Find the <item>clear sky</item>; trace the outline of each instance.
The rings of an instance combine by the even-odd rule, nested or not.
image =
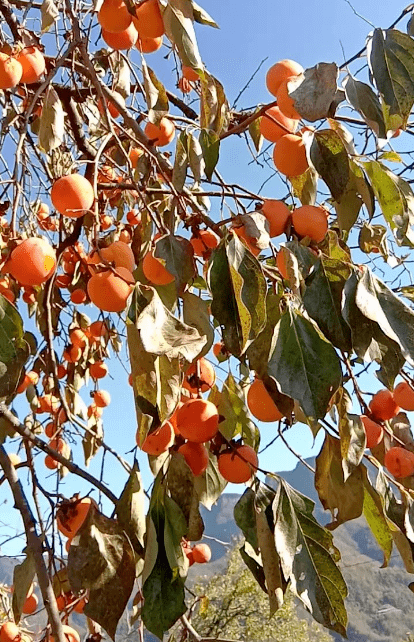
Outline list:
[[[336,62],[340,64],[363,46],[367,35],[372,27],[357,15],[346,0],[299,0],[295,3],[264,0],[247,2],[242,0],[201,0],[201,4],[214,18],[220,26],[219,30],[197,25],[196,30],[202,57],[209,71],[220,79],[231,104],[262,61],[263,65],[238,103],[238,108],[247,107],[273,100],[265,88],[265,72],[272,64],[281,58],[291,58],[299,62],[306,68],[321,62]],[[112,393],[112,403],[104,412],[105,440],[132,463],[132,455],[127,453],[134,447],[136,426],[132,389],[128,386],[124,356],[121,363],[114,359],[110,364],[110,377],[102,381],[102,387]],[[222,147],[219,170],[227,182],[239,183],[255,192],[271,173],[268,168],[252,164],[243,139],[232,137]],[[354,10],[376,26],[387,27],[399,14],[405,5],[401,1],[381,2],[370,0],[353,0]],[[263,454],[260,461],[262,467],[276,472],[293,468],[298,462],[280,441]],[[5,484],[0,487],[0,532],[11,534],[21,527]],[[300,423],[291,428],[287,436],[291,445],[305,457],[315,454],[320,446],[320,439],[314,449],[311,431]],[[162,52],[147,57],[147,61],[168,87],[174,90],[173,61],[162,59]],[[119,493],[126,480],[125,471],[110,455],[105,461],[105,478],[109,480],[112,492]],[[69,496],[75,492],[89,492],[89,485],[69,474],[61,485],[60,491]],[[266,184],[263,192],[266,196],[276,198],[284,195],[284,188],[276,178]],[[14,554],[23,547],[23,542],[18,540],[18,549],[15,541],[1,547],[0,554]],[[275,431],[271,425],[261,425],[263,446],[274,437]],[[149,487],[152,477],[147,468],[146,457],[140,457],[145,486]],[[99,454],[89,468],[94,475],[99,476],[103,457]],[[90,306],[86,311],[94,321],[97,317],[97,311]],[[39,465],[41,481],[51,486]],[[231,492],[242,492],[244,487],[228,486]],[[7,442],[8,452],[15,452],[17,445]],[[75,448],[74,456],[81,456],[80,448]],[[405,29],[406,19],[398,26]],[[47,52],[48,40],[49,36],[44,38]],[[368,379],[366,384],[372,388],[372,382]],[[2,527],[2,522],[7,524],[7,529]]]

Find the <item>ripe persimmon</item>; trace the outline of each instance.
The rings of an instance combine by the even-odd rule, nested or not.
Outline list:
[[[139,160],[143,155],[144,153],[142,149],[138,147],[132,147],[128,155],[131,162],[133,168],[135,169],[137,166]]]
[[[266,199],[263,204],[261,211],[266,218],[269,224],[269,236],[273,238],[282,234],[285,230],[291,214],[290,210],[284,202],[276,199]]]
[[[29,286],[40,285],[49,279],[55,270],[56,266],[56,252],[46,239],[39,237],[33,237],[24,240],[12,251],[10,257],[6,263],[6,267],[12,276],[21,284]]]
[[[82,497],[84,498],[74,500],[74,499],[64,503],[58,510],[56,514],[56,520],[58,529],[62,534],[71,539],[75,536],[85,521],[94,502],[93,498],[87,497]]]
[[[393,447],[385,453],[384,464],[387,469],[394,477],[399,478],[406,477],[414,474],[414,453],[401,447]]]
[[[217,433],[219,424],[219,416],[217,408],[213,403],[207,400],[198,399],[191,399],[183,404],[177,411],[177,428],[180,434],[186,439],[193,442],[200,443],[209,441]]]
[[[394,398],[393,393],[386,389],[382,389],[374,395],[369,405],[370,410],[374,418],[384,421],[392,418],[398,413],[400,409]]]
[[[102,28],[109,33],[117,33],[124,32],[129,26],[132,20],[132,16],[129,12],[126,4],[121,0],[104,0],[98,13],[98,20]]]
[[[161,47],[163,43],[163,36],[153,38],[151,37],[145,37],[138,35],[138,38],[136,42],[136,48],[143,53],[152,53],[158,51]]]
[[[295,103],[294,99],[289,96],[288,89],[289,82],[295,78],[293,77],[289,77],[281,83],[277,93],[277,102],[281,112],[288,118],[296,120],[300,120],[301,117],[294,107]]]
[[[307,236],[317,243],[321,242],[325,236],[328,229],[327,213],[325,209],[319,206],[307,205],[303,205],[293,210],[292,215],[292,221],[295,231],[299,236],[303,237]]]
[[[36,594],[32,593],[30,596],[26,597],[26,599],[22,607],[22,613],[27,615],[31,615],[32,614],[36,611],[39,601],[39,600]]]
[[[237,227],[232,227],[231,230],[240,238],[243,243],[250,251],[254,256],[258,256],[261,250],[257,246],[254,238],[249,236],[247,233],[244,225]]]
[[[289,277],[286,264],[284,253],[280,250],[277,252],[276,259],[276,266],[278,269],[283,279],[288,280],[289,280]]]
[[[179,447],[177,451],[184,456],[187,464],[191,469],[194,476],[198,476],[204,473],[208,466],[209,462],[209,456],[207,448],[205,447],[203,443],[196,443],[188,441]]]
[[[215,357],[222,360],[229,357],[223,341],[219,342],[215,343],[212,348],[213,353]]]
[[[262,117],[260,121],[260,133],[268,141],[275,143],[284,135],[290,133],[295,133],[298,122],[297,120],[288,118],[277,105],[269,108]]]
[[[268,71],[266,77],[266,85],[269,92],[275,96],[276,96],[281,83],[289,77],[300,75],[304,70],[300,64],[292,60],[284,59],[274,64]]]
[[[71,292],[70,297],[71,302],[77,305],[84,303],[87,301],[87,295],[84,289],[82,288],[77,288]]]
[[[169,119],[167,117],[163,117],[158,125],[148,122],[145,127],[144,131],[146,135],[153,145],[159,147],[168,145],[174,138],[175,134],[175,126],[173,122]],[[148,3],[145,3],[143,6]]]
[[[129,225],[133,226],[140,225],[141,223],[141,215],[139,211],[137,210],[129,210],[127,214],[127,220]],[[134,151],[135,150],[131,150],[130,155],[132,151]]]
[[[203,357],[202,357],[190,365],[184,374],[183,387],[193,393],[197,393],[199,388],[201,392],[205,392],[213,387],[216,379],[216,374],[213,365]]]
[[[62,379],[66,377],[67,373],[67,369],[65,365],[63,364],[59,364],[57,368],[57,375],[59,379]]]
[[[80,328],[73,328],[69,333],[69,338],[73,346],[77,346],[83,349],[88,345],[88,337],[86,333]]]
[[[158,0],[147,0],[136,7],[136,14],[133,18],[134,25],[138,31],[140,37],[149,38],[157,38],[162,36],[165,32],[163,20]]]
[[[108,374],[108,366],[102,361],[95,361],[97,362],[91,364],[89,367],[89,373],[91,377],[95,380],[103,378]]]
[[[182,68],[182,76],[187,80],[193,82],[198,81],[200,78],[199,74],[192,68],[188,66],[183,65]]]
[[[414,390],[410,384],[405,381],[401,381],[395,388],[393,392],[394,399],[397,405],[401,408],[408,411],[414,411]]]
[[[173,282],[175,277],[168,271],[161,261],[161,260],[154,256],[153,251],[150,251],[143,257],[142,268],[144,275],[148,280],[151,283],[155,285],[166,285]]]
[[[1,625],[0,632],[0,642],[19,642],[21,638],[20,630],[18,626],[14,622],[10,621],[6,621]]]
[[[29,371],[31,372],[26,373],[23,378],[16,391],[19,394],[23,392],[27,389],[29,385],[35,385],[39,382],[39,377],[38,373],[34,371]]]
[[[51,194],[51,200],[56,210],[60,213],[71,218],[79,218],[87,211],[91,209],[94,201],[94,192],[91,183],[83,176],[79,174],[71,174],[62,177],[56,180],[52,187]]]
[[[262,380],[256,378],[249,387],[247,394],[247,405],[250,411],[256,419],[265,422],[272,422],[280,420],[284,415],[279,410],[268,392]]]
[[[232,483],[240,483],[247,482],[255,472],[258,466],[258,458],[254,449],[248,445],[235,445],[233,449],[220,453],[217,460],[218,468],[221,475],[228,481]]]
[[[177,426],[177,415],[179,408],[183,405],[184,401],[179,401],[173,413],[170,417],[168,421],[170,422],[173,427],[174,431],[175,434],[179,434],[179,432]],[[130,385],[132,385],[132,375],[130,375],[131,379],[131,381]]]
[[[107,270],[94,274],[88,281],[87,289],[90,300],[101,310],[112,312],[120,312],[125,309],[128,298],[132,291],[132,287],[135,282],[133,275],[126,268],[120,267],[115,271]]]
[[[200,543],[195,545],[192,549],[193,558],[195,563],[206,563],[210,561],[212,553],[210,547],[206,544]]]
[[[287,176],[295,176],[303,174],[308,167],[308,163],[305,146],[302,137],[294,134],[287,134],[282,136],[276,144],[273,151],[273,159],[277,170]]]
[[[135,258],[131,247],[126,243],[120,240],[115,241],[107,247],[100,250],[101,256],[107,261],[114,264],[115,268],[126,268],[130,272],[134,271],[135,263]]]
[[[39,48],[32,46],[23,49],[16,58],[22,66],[23,73],[20,82],[22,83],[31,84],[38,81],[45,71],[45,58]]]
[[[39,397],[38,398],[39,407],[37,411],[39,413],[44,413],[55,414],[59,411],[60,405],[60,401],[55,395],[48,393],[44,395]]]
[[[59,429],[59,428],[54,421],[48,423],[45,427],[45,435],[50,439],[52,439],[58,433]]]
[[[200,230],[190,238],[190,242],[192,246],[194,251],[194,255],[203,257],[207,253],[208,253],[213,249],[219,244],[219,239],[215,233],[209,230]]]
[[[143,441],[141,440],[141,436],[138,429],[136,433],[136,440],[137,444],[141,449],[144,452],[150,455],[157,456],[162,453],[167,451],[174,442],[175,435],[173,427],[169,421],[165,421],[161,427],[147,435]]]
[[[115,119],[119,117],[120,113],[114,102],[109,99],[104,98],[104,102],[100,97],[97,104],[97,106],[99,111],[102,116],[104,114],[105,110],[104,106],[106,106],[111,116]],[[121,105],[125,106],[125,101],[123,97],[119,92],[114,91],[110,93],[112,93],[114,97]]]
[[[376,446],[382,441],[383,437],[383,430],[382,426],[375,422],[367,416],[361,415],[361,420],[363,424],[366,435],[366,444],[367,448],[372,448]]]
[[[88,333],[91,338],[95,342],[103,337],[108,337],[108,328],[105,322],[100,320],[92,322],[88,329]]]
[[[7,54],[0,52],[0,89],[10,89],[15,87],[20,81],[23,73],[23,69],[21,63],[13,57]]]
[[[69,363],[77,363],[80,359],[82,355],[82,348],[78,345],[68,345],[64,351],[62,357],[63,359]]]
[[[132,21],[131,21],[130,25],[123,31],[115,33],[110,32],[102,28],[102,37],[108,46],[115,50],[126,50],[131,48],[136,42],[138,37],[138,33]]]
[[[63,631],[66,642],[80,642],[80,637],[78,633],[75,629],[68,625],[62,624]],[[50,634],[49,641],[50,642],[55,642],[54,636]]]
[[[111,400],[111,398],[110,393],[104,390],[98,390],[94,392],[93,397],[94,401],[97,406],[101,408],[106,407],[110,404]]]

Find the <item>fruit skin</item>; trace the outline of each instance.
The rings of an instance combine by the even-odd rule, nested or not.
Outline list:
[[[95,274],[88,280],[87,290],[90,299],[99,309],[110,312],[120,312],[125,309],[129,295],[132,291],[132,287],[135,282],[133,275],[126,268],[120,267],[116,269],[116,273],[110,270],[106,270]]]
[[[23,73],[23,69],[21,63],[17,60],[4,53],[0,53],[0,89],[10,89],[16,86],[20,81]]]
[[[247,405],[250,411],[256,419],[265,422],[272,422],[280,420],[283,416],[277,407],[267,390],[262,380],[256,378],[249,387],[247,394]]]
[[[97,105],[99,111],[102,116],[105,112],[105,105],[108,110],[111,116],[115,119],[119,117],[120,113],[114,102],[106,98],[103,100],[99,98]],[[114,97],[121,105],[125,106],[125,101],[122,95],[115,91],[110,93],[112,93]]]
[[[129,49],[134,46],[138,38],[138,33],[132,21],[131,20],[131,24],[123,31],[117,33],[113,33],[106,30],[102,28],[102,37],[108,46],[115,50],[125,50]]]
[[[157,38],[162,36],[165,32],[163,20],[160,8],[157,0],[148,0],[136,8],[136,14],[133,18],[134,24],[140,36],[144,38]]]
[[[203,443],[197,443],[188,441],[179,447],[177,451],[183,455],[194,476],[198,476],[204,473],[208,466],[209,462],[209,456],[207,448],[205,447]]]
[[[281,83],[277,93],[277,99],[278,105],[282,113],[288,118],[296,120],[300,120],[301,117],[294,107],[295,101],[289,95],[288,90],[288,86],[290,81],[294,80],[294,77],[289,77]]]
[[[199,80],[200,78],[199,74],[193,69],[191,67],[183,65],[182,68],[182,75],[186,80],[194,82]]]
[[[325,209],[320,207],[309,205],[304,205],[292,211],[292,222],[296,233],[302,237],[307,236],[317,243],[321,242],[325,236],[328,229],[328,223]]]
[[[258,458],[254,449],[247,445],[238,445],[233,448],[235,449],[220,454],[217,461],[220,474],[228,481],[232,483],[243,483],[248,481],[251,477],[254,471],[258,466]]]
[[[174,442],[175,434],[172,424],[168,421],[165,421],[160,428],[148,434],[147,435],[142,443],[141,436],[138,428],[136,435],[136,440],[137,444],[141,449],[144,452],[150,455],[157,456],[162,453],[167,451]]]
[[[62,534],[71,539],[74,537],[84,523],[94,502],[90,497],[85,497],[77,501],[73,502],[67,507],[62,507],[57,511],[56,520],[58,529]]]
[[[46,66],[44,57],[41,51],[36,47],[27,47],[17,56],[17,60],[21,63],[23,72],[20,81],[22,83],[31,84],[37,82],[45,71]]]
[[[211,551],[210,547],[206,544],[199,543],[195,545],[192,549],[193,558],[195,563],[206,563],[210,561],[211,557]]]
[[[401,408],[408,411],[414,411],[414,390],[408,382],[402,381],[395,388],[393,392],[394,399],[397,405]]]
[[[16,247],[12,252],[6,266],[11,275],[20,283],[27,286],[41,285],[51,277],[56,268],[56,255],[55,251],[45,238],[39,237],[33,237],[25,240]]]
[[[20,640],[20,630],[18,626],[14,622],[10,621],[5,621],[2,625],[0,629],[0,642],[9,642],[16,641]]]
[[[255,239],[247,235],[246,230],[244,225],[239,227],[235,227],[231,228],[234,233],[241,239],[251,252],[254,256],[258,256],[261,250],[255,244]]]
[[[213,365],[203,357],[202,357],[189,366],[185,373],[183,387],[193,393],[198,393],[198,386],[201,392],[206,392],[212,388],[216,380],[216,374]]]
[[[67,625],[63,624],[62,626],[64,635],[66,640],[66,642],[80,642],[80,637],[76,630],[71,627]],[[55,642],[53,635],[50,635],[49,640],[49,642]]]
[[[368,417],[362,414],[361,419],[363,424],[366,435],[366,447],[370,449],[378,445],[382,441],[383,437],[383,428],[377,423]]]
[[[173,122],[167,118],[163,117],[158,125],[148,122],[145,127],[144,131],[147,137],[151,140],[153,145],[159,147],[168,145],[175,137],[175,126]]]
[[[286,204],[282,201],[274,199],[268,199],[264,201],[261,211],[269,223],[269,236],[273,238],[282,234],[286,229],[291,213]]]
[[[303,67],[298,63],[289,59],[284,59],[274,64],[268,71],[266,77],[266,84],[268,91],[276,97],[281,83],[288,78],[293,76],[297,76],[304,72]]]
[[[129,245],[122,241],[119,240],[114,242],[107,247],[100,250],[101,256],[106,260],[114,264],[116,268],[122,267],[131,272],[135,269],[135,258],[131,248]]]
[[[295,133],[298,123],[299,122],[295,119],[288,118],[277,105],[268,109],[261,118],[260,125],[260,132],[264,138],[270,142],[276,143],[283,135],[290,133]]]
[[[86,211],[91,209],[94,201],[94,194],[92,185],[85,177],[79,174],[71,174],[62,177],[55,181],[52,187],[51,194],[51,200],[56,210],[60,213],[71,218],[80,218]]]
[[[155,257],[153,252],[149,251],[144,257],[142,264],[142,269],[145,277],[154,285],[166,285],[174,281],[174,276],[170,273],[159,259]]]
[[[96,380],[102,378],[106,376],[108,372],[108,368],[106,364],[102,361],[98,361],[90,365],[89,369],[89,373],[92,378],[92,379]]]
[[[132,21],[132,16],[129,12],[127,7],[123,0],[104,0],[104,1],[98,13],[98,20],[102,28],[111,33],[118,33],[123,32],[128,28]]]
[[[308,163],[305,146],[302,137],[292,134],[287,134],[282,136],[275,146],[273,152],[273,158],[276,169],[286,176],[297,176],[303,174],[309,166]]]
[[[139,36],[138,34],[138,38],[136,42],[136,48],[143,53],[152,53],[158,51],[161,47],[163,43],[163,38],[162,36],[154,38]]]
[[[97,407],[101,408],[106,407],[110,404],[111,398],[110,393],[104,390],[99,390],[94,393],[93,398],[95,403]]]
[[[22,609],[22,613],[26,614],[27,615],[33,614],[36,610],[39,602],[38,598],[36,594],[32,593],[31,595],[27,597],[23,605]]]
[[[395,416],[399,411],[400,409],[397,404],[392,393],[387,389],[382,389],[374,395],[369,405],[370,410],[374,418],[383,421],[388,420]]]
[[[190,238],[190,242],[192,246],[194,251],[194,255],[202,257],[219,244],[219,240],[217,236],[210,230],[199,230],[196,237],[194,235]]]
[[[280,249],[277,253],[276,258],[276,266],[278,269],[283,279],[288,280],[289,280],[289,276],[288,273],[285,259],[284,254]]]
[[[414,473],[414,453],[401,447],[393,447],[385,453],[384,464],[387,469],[394,477],[399,478],[410,476]]]
[[[177,411],[177,429],[182,436],[190,441],[197,443],[201,443],[209,441],[217,433],[219,425],[219,416],[217,408],[212,402],[201,399],[191,399],[183,404]]]

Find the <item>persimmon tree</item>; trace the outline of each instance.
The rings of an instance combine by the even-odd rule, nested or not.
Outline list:
[[[106,0],[99,5],[48,0],[39,5],[21,0],[0,0],[3,21],[0,80],[3,121],[0,135],[2,188],[0,310],[0,465],[22,518],[27,539],[26,558],[16,569],[11,612],[4,615],[0,642],[20,638],[20,618],[37,607],[30,595],[36,575],[49,620],[43,637],[77,640],[77,631],[67,629],[67,617],[75,609],[84,611],[93,638],[100,638],[99,626],[112,637],[131,597],[134,604],[134,621],[160,638],[180,619],[187,636],[202,640],[190,623],[185,585],[189,565],[209,560],[208,548],[192,545],[204,535],[200,504],[210,508],[230,482],[248,484],[235,509],[235,519],[245,537],[242,558],[268,596],[271,615],[281,607],[288,586],[320,624],[345,636],[347,591],[332,533],[338,525],[364,514],[387,564],[395,545],[409,574],[414,572],[413,534],[414,444],[406,411],[414,411],[414,314],[409,304],[414,295],[409,263],[413,243],[414,197],[411,186],[410,114],[414,101],[414,45],[410,4],[388,29],[374,28],[361,50],[340,67],[324,61],[310,68],[288,60],[275,62],[262,77],[271,95],[268,103],[244,110],[231,109],[222,83],[204,66],[195,31],[218,26],[194,0]],[[258,453],[261,434],[255,421],[271,423],[276,439],[289,445],[289,430],[296,421],[325,436],[314,474],[319,498],[333,518],[326,527],[315,521],[313,502],[290,487],[275,471],[263,469]],[[136,448],[132,466],[105,435],[104,410],[111,398],[100,382],[107,375],[110,350],[127,354],[131,400],[137,412]],[[246,156],[280,179],[271,194],[261,195],[227,181],[220,172],[219,153],[237,137],[246,141]],[[91,497],[63,497],[55,486],[66,473],[81,478],[113,504],[107,515]],[[124,490],[118,497],[111,489],[111,478],[93,476],[86,468],[100,450],[123,466]],[[139,467],[147,456],[154,476],[147,512]],[[20,464],[6,453],[9,438],[19,438],[27,459]],[[372,398],[360,388],[361,375],[375,372],[379,389]],[[156,65],[164,52],[171,67],[171,82],[163,86]],[[52,474],[45,485],[38,480],[39,450]],[[82,442],[84,462],[72,457],[72,445]],[[62,533],[66,538],[67,560],[57,553]],[[51,508],[46,516],[37,500],[39,492]],[[224,381],[216,380],[216,363],[227,373]],[[28,468],[30,485],[19,479]]]

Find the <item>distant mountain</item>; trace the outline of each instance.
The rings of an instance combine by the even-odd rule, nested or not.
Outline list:
[[[405,638],[407,632],[414,632],[414,596],[407,586],[414,578],[405,571],[397,553],[393,555],[389,568],[381,569],[382,555],[363,517],[340,526],[334,532],[334,542],[341,552],[342,560],[340,565],[349,589],[347,604],[349,619],[348,638],[350,642],[399,642]],[[242,535],[234,521],[233,509],[240,496],[235,494],[223,494],[209,512],[202,508],[202,514],[205,524],[205,541],[212,548],[212,561],[202,566],[194,565],[190,570],[189,579],[194,581],[197,577],[206,578],[222,572],[226,566],[226,553]],[[293,471],[281,473],[284,479],[296,489],[315,501],[315,517],[322,524],[329,522],[331,517],[322,509],[313,484],[313,475],[306,467],[299,463]],[[11,584],[15,560],[5,557],[0,557],[0,583]],[[130,633],[126,613],[120,623],[117,635],[117,642],[124,642]],[[75,615],[74,624],[81,631],[85,629],[83,616]],[[44,617],[32,621],[34,628],[43,626]],[[157,639],[148,635],[145,642],[152,642]],[[315,460],[307,460],[312,466]],[[334,636],[334,640],[341,640],[339,636]]]

